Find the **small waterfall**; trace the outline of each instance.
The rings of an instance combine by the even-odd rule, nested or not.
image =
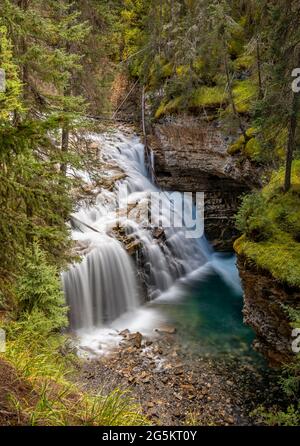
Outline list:
[[[65,295],[70,309],[70,328],[87,330],[104,326],[136,308],[142,303],[138,296],[138,286],[136,282],[136,267],[124,247],[115,237],[116,228],[122,227],[126,235],[141,245],[144,260],[143,265],[145,271],[148,293],[151,299],[156,298],[171,287],[180,278],[199,268],[208,262],[212,253],[204,237],[196,239],[185,238],[184,228],[175,228],[169,227],[164,230],[164,243],[159,243],[153,233],[154,229],[162,226],[167,216],[163,214],[155,221],[155,214],[159,215],[158,209],[151,209],[153,220],[150,225],[138,214],[142,208],[148,206],[149,194],[158,190],[147,173],[144,161],[144,147],[137,136],[126,136],[118,130],[115,134],[91,135],[101,148],[101,158],[110,166],[104,174],[106,179],[113,178],[114,172],[124,172],[124,178],[116,182],[114,188],[101,188],[95,206],[82,206],[73,217],[72,226],[72,236],[83,249],[84,257],[82,262],[71,266],[62,276]],[[129,214],[122,214],[122,206],[128,203],[134,210]],[[122,190],[126,187],[129,194],[122,204]],[[173,215],[179,211],[174,204]],[[117,203],[119,206],[119,213],[116,217]],[[84,178],[88,178],[87,173],[81,173]],[[170,204],[168,196],[163,199]]]
[[[137,289],[134,268],[131,260],[120,244],[120,243],[111,238],[107,237],[88,254],[80,264],[72,266],[68,272],[63,273],[63,280],[64,290],[70,309],[70,324],[73,329],[88,329],[102,325],[114,320],[122,314],[128,311],[132,310],[138,306]]]

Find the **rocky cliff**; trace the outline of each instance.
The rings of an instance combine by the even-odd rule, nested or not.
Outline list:
[[[154,169],[157,181],[160,187],[171,190],[205,193],[205,221],[206,235],[217,250],[231,250],[233,241],[237,235],[234,223],[234,216],[237,210],[240,196],[258,183],[258,174],[257,169],[249,160],[231,156],[226,152],[231,140],[225,137],[216,122],[211,123],[191,117],[179,117],[169,122],[154,125],[152,134],[149,139],[149,146],[154,156]]]
[[[264,355],[271,366],[277,366],[290,361],[295,356],[292,350],[292,338],[291,334],[292,330],[287,312],[285,307],[296,308],[299,306],[300,298],[300,289],[293,288],[278,282],[267,272],[258,269],[244,257],[238,255],[238,265],[244,291],[244,321],[253,328],[256,334],[256,339],[253,346]]]

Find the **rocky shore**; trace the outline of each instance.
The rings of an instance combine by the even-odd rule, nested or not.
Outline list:
[[[251,357],[228,357],[198,356],[187,352],[181,345],[173,327],[164,327],[159,330],[154,339],[146,339],[139,333],[131,333],[127,330],[121,332],[124,341],[109,355],[83,361],[76,379],[85,390],[97,393],[101,391],[105,394],[117,388],[129,390],[142,407],[144,413],[153,425],[245,425],[262,424],[258,417],[251,417],[250,413],[261,404],[272,406],[275,400],[277,405],[283,400],[278,386],[276,372],[268,370],[261,365],[256,364]]]

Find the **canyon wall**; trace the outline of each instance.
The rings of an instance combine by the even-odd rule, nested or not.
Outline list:
[[[265,356],[271,366],[277,366],[289,362],[296,357],[292,350],[292,330],[286,307],[299,309],[300,297],[300,289],[292,288],[277,281],[267,272],[258,269],[243,257],[238,256],[238,265],[244,291],[244,321],[253,328],[256,334],[256,338],[254,342],[254,347]]]
[[[211,123],[198,120],[191,117],[178,117],[169,122],[156,124],[148,140],[148,144],[153,154],[153,168],[158,185],[163,189],[185,192],[205,192],[205,227],[206,235],[215,249],[225,251],[232,250],[232,245],[238,234],[235,228],[234,217],[238,208],[240,198],[242,194],[249,191],[251,187],[258,184],[258,172],[249,160],[232,157],[226,152],[231,140],[224,137],[216,122]]]

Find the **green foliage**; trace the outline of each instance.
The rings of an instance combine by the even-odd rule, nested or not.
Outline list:
[[[233,94],[238,113],[246,113],[250,112],[251,108],[252,101],[257,97],[257,89],[255,83],[250,79],[248,80],[240,81],[236,81],[233,88]]]
[[[259,140],[256,136],[258,130],[254,128],[249,128],[246,132],[246,142],[245,138],[242,134],[235,143],[229,146],[227,153],[231,155],[241,154],[243,155],[252,161],[258,162],[262,161],[262,157],[263,149],[261,144]]]
[[[22,90],[21,83],[18,76],[18,69],[16,65],[13,60],[13,51],[11,43],[7,35],[7,30],[5,26],[1,25],[1,20],[0,22],[0,68],[4,70],[6,78],[6,88],[4,92],[0,92],[0,120],[8,120],[11,113],[16,111],[21,112],[23,107],[20,100],[21,90]]]
[[[286,411],[278,411],[275,409],[271,412],[266,410],[263,406],[258,407],[255,411],[252,412],[252,415],[260,417],[261,421],[265,424],[269,426],[298,426],[300,421],[300,403],[298,408],[293,405],[289,406]]]
[[[20,317],[25,318],[33,312],[38,312],[43,314],[48,325],[50,323],[54,331],[67,325],[66,311],[65,302],[57,269],[56,267],[47,263],[46,255],[40,248],[36,242],[31,247],[25,250],[24,256],[21,260],[21,273],[16,282],[15,287],[15,294],[17,302],[17,309]]]
[[[293,165],[292,186],[291,190],[287,193],[282,192],[284,173],[283,169],[274,174],[269,182],[262,191],[245,197],[237,216],[237,226],[244,234],[235,244],[235,248],[238,253],[247,257],[259,267],[269,271],[275,278],[292,286],[300,286],[300,245],[299,241],[300,195],[300,161],[295,161]]]
[[[243,153],[250,159],[254,161],[260,161],[261,157],[262,149],[261,145],[258,139],[256,138],[251,138],[245,145]]]
[[[228,98],[224,88],[217,86],[213,87],[200,87],[192,93],[192,97],[190,103],[190,108],[208,108],[206,107],[219,108],[227,102]]]
[[[244,197],[240,208],[236,218],[236,225],[238,229],[246,235],[249,239],[257,242],[269,239],[272,235],[272,226],[265,213],[266,206],[266,202],[263,196],[258,192],[256,192],[251,194]]]
[[[150,423],[141,414],[141,409],[128,392],[117,389],[108,394],[100,392],[95,396],[82,391],[79,386],[74,384],[75,368],[79,361],[72,351],[70,340],[54,332],[52,324],[45,312],[35,308],[30,312],[25,312],[20,320],[7,323],[5,327],[7,334],[7,348],[3,358],[16,368],[19,375],[28,381],[33,389],[26,402],[12,397],[11,402],[12,406],[29,420],[29,424],[35,426],[39,425],[58,426],[72,425],[99,426],[144,425]],[[73,379],[69,380],[72,374]]]

